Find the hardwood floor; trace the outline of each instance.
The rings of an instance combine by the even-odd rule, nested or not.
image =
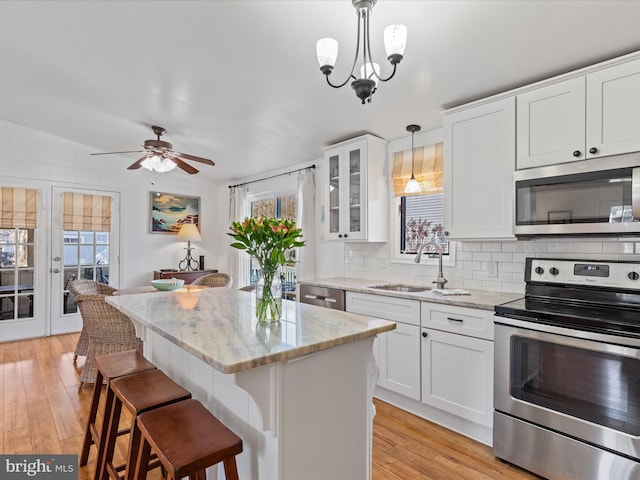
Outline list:
[[[73,355],[78,333],[0,344],[0,383],[2,390],[0,397],[0,424],[2,428],[0,439],[0,453],[38,454],[53,453],[78,454],[81,446],[84,424],[92,393],[92,386],[79,387],[79,375],[84,361],[81,356],[74,366]],[[459,479],[478,480],[503,479],[523,480],[537,477],[494,458],[490,448],[376,399],[377,414],[374,421],[373,458],[373,480],[406,480],[420,479],[443,480]],[[92,448],[88,466],[79,469],[79,480],[87,480],[92,477],[95,466],[95,448]],[[126,453],[126,442],[119,442],[116,451],[116,460],[121,461]],[[157,469],[150,478],[161,478]],[[129,421],[125,416],[123,424]]]

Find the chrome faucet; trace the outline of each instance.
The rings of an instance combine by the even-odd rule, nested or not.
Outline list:
[[[443,273],[443,265],[442,256],[443,246],[432,240],[426,243],[422,244],[419,248],[415,258],[415,263],[420,263],[422,253],[425,247],[429,246],[433,246],[436,250],[438,257],[438,275],[436,280],[431,283],[435,283],[438,289],[443,289],[445,285],[448,281],[444,278]]]

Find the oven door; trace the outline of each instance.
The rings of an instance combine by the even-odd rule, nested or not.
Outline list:
[[[516,320],[512,322],[531,325],[532,329],[498,323],[509,319],[500,318],[495,324],[495,379],[494,402],[495,410],[531,423],[635,458],[640,458],[640,349],[635,338],[630,341],[631,346],[622,346],[630,340],[622,337],[615,341],[611,336],[594,334]],[[587,339],[572,335],[591,336]],[[548,333],[547,329],[557,333]]]

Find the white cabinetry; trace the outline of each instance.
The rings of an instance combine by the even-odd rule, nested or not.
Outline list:
[[[517,168],[521,169],[631,152],[640,150],[640,118],[637,114],[640,109],[640,60],[634,60],[540,87],[517,95]]]
[[[444,211],[445,233],[449,239],[480,239],[513,238],[513,174],[515,167],[515,97],[504,99],[446,114],[444,120],[444,183],[445,207]]]
[[[386,141],[371,135],[366,135],[325,148],[322,186],[325,193],[324,211],[325,239],[347,241],[351,240],[383,242],[388,240],[388,224],[386,212],[388,211],[388,190],[385,164],[386,154]]]
[[[379,386],[419,401],[420,397],[420,302],[416,301],[383,296],[351,292],[346,292],[346,311],[377,317],[397,322],[396,329],[382,334],[378,336],[378,348]]]
[[[484,426],[492,427],[493,399],[493,312],[482,310],[422,302],[422,402],[429,405]]]

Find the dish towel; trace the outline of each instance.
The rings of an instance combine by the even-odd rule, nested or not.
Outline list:
[[[441,295],[470,295],[470,292],[467,291],[462,289],[433,289],[432,292]]]

